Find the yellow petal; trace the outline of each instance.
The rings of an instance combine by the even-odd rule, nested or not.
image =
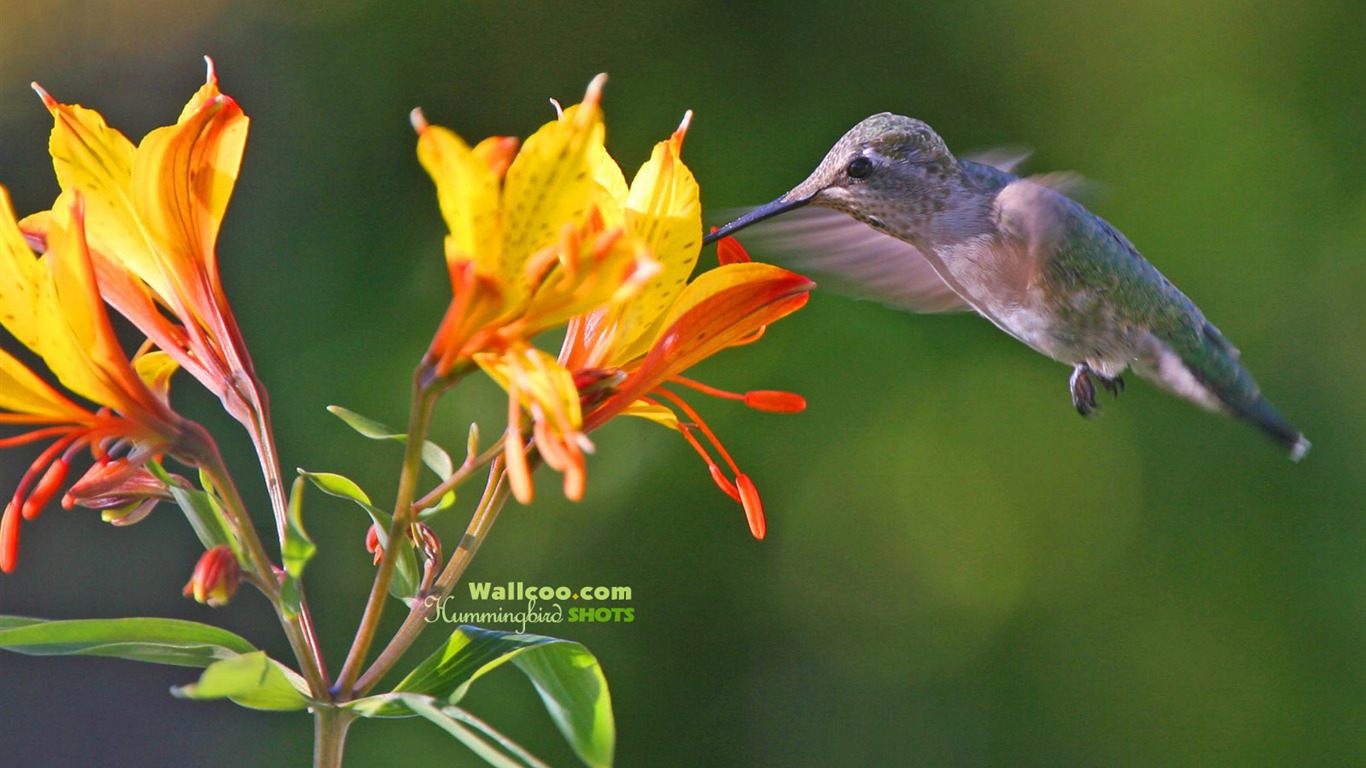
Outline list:
[[[51,422],[78,422],[88,419],[90,414],[63,396],[16,359],[0,348],[0,411],[9,411],[10,413],[0,412],[0,423]]]
[[[138,223],[132,201],[132,170],[135,151],[132,143],[120,133],[109,127],[97,112],[75,105],[59,104],[44,91],[37,89],[55,120],[49,146],[59,184],[64,191],[79,187],[84,195],[87,237],[93,249],[115,260],[149,284],[159,296],[170,296],[170,284],[159,269]]]
[[[475,360],[485,372],[507,391],[512,391],[514,377],[521,406],[534,415],[538,411],[554,425],[564,430],[578,429],[582,422],[579,394],[573,383],[573,376],[551,356],[535,347],[524,346],[510,349],[504,353],[482,353],[475,355]]]
[[[179,368],[178,363],[168,354],[159,350],[138,355],[134,363],[134,369],[140,378],[147,386],[153,392],[164,402],[168,402],[170,382],[173,375]]]
[[[595,151],[592,161],[596,186],[595,204],[601,217],[604,229],[610,229],[625,225],[625,204],[629,191],[624,175],[620,167],[603,146],[599,145]]]
[[[45,279],[45,271],[26,242],[16,222],[10,198],[6,189],[0,186],[0,322],[19,342],[36,351],[44,345],[44,336],[52,336],[53,330],[45,325],[46,317],[42,311],[43,304],[54,302],[50,281]]]
[[[661,405],[652,404],[637,400],[622,411],[621,415],[643,418],[679,432],[680,430],[677,415],[670,409]]]
[[[605,305],[622,303],[634,296],[647,281],[657,274],[658,266],[650,256],[643,243],[619,230],[581,238],[577,233],[568,232],[559,246],[558,265],[538,287],[523,315],[521,333],[528,338],[543,330],[565,323],[572,317],[590,312]]]
[[[529,138],[508,170],[504,188],[504,245],[497,274],[509,285],[512,304],[529,293],[530,281],[524,267],[532,255],[553,244],[567,223],[579,229],[589,214],[595,185],[593,161],[605,135],[598,106],[601,84],[600,77],[591,85],[583,103],[565,111],[561,119],[548,123]]]
[[[662,267],[660,274],[644,288],[632,302],[623,306],[615,362],[628,361],[644,353],[652,335],[648,333],[674,303],[696,264],[701,245],[701,211],[698,185],[692,173],[681,160],[679,152],[692,113],[688,113],[683,122],[671,138],[656,145],[648,162],[640,169],[632,183],[625,214],[628,229],[643,240]]]
[[[96,285],[81,221],[78,214],[80,204],[77,192],[62,193],[55,204],[48,236],[48,253],[42,258],[47,274],[43,276],[53,287],[54,300],[39,308],[46,324],[53,329],[53,336],[44,339],[47,348],[36,350],[66,388],[100,404],[127,413],[133,408],[127,393],[139,388],[127,359],[119,345]]]
[[[419,126],[418,158],[436,185],[440,208],[449,231],[446,243],[447,261],[471,260],[480,274],[497,275],[498,255],[501,240],[499,210],[499,180],[494,170],[485,159],[475,154],[459,136],[445,128],[427,125],[424,120]]]

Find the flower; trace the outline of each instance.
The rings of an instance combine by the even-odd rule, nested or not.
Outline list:
[[[755,340],[766,325],[802,307],[813,284],[802,276],[768,265],[751,263],[734,239],[722,241],[723,265],[688,282],[701,249],[701,217],[698,184],[680,156],[691,116],[689,112],[669,139],[658,143],[628,188],[619,169],[607,158],[595,168],[602,193],[596,202],[604,227],[619,227],[660,265],[640,288],[621,300],[606,303],[571,318],[558,360],[530,347],[504,356],[476,355],[475,359],[506,388],[517,405],[510,406],[506,454],[512,488],[520,500],[530,499],[531,486],[521,433],[520,408],[530,413],[533,443],[548,465],[564,473],[566,497],[581,498],[584,482],[583,452],[592,446],[585,435],[619,414],[644,416],[680,432],[703,457],[716,484],[743,505],[753,534],[762,539],[766,528],[757,491],[691,406],[661,385],[671,380],[711,394],[740,399],[759,410],[794,411],[804,409],[805,402],[794,394],[764,391],[735,396],[680,377],[681,372],[724,348]],[[729,479],[695,433],[703,435],[732,473]],[[681,410],[687,418],[681,421],[666,403]]]
[[[442,214],[448,226],[445,253],[454,299],[423,361],[424,378],[436,382],[464,369],[480,352],[514,356],[523,353],[531,338],[549,328],[564,324],[570,317],[632,295],[659,269],[639,242],[626,236],[621,226],[611,226],[613,179],[601,177],[606,168],[616,169],[603,147],[604,131],[599,103],[605,76],[599,75],[589,86],[582,103],[564,110],[529,138],[518,151],[516,139],[495,136],[472,148],[453,132],[428,123],[420,111],[413,112],[419,159],[434,181]]]
[[[762,540],[767,529],[757,488],[693,408],[663,384],[674,383],[711,395],[740,401],[757,410],[787,413],[804,410],[806,401],[793,393],[763,390],[736,395],[681,377],[685,370],[722,350],[757,340],[767,325],[803,307],[814,284],[802,276],[771,265],[749,262],[737,243],[722,241],[730,262],[705,272],[689,283],[648,327],[654,329],[637,338],[590,318],[571,326],[560,360],[575,369],[580,380],[590,377],[611,383],[598,393],[590,389],[584,396],[594,403],[584,414],[584,432],[592,431],[618,415],[640,416],[680,432],[705,462],[716,485],[743,506],[752,536]],[[729,478],[698,435],[705,439],[731,472]],[[637,301],[654,306],[647,291]]]
[[[212,61],[208,58],[207,80],[185,106],[175,124],[153,130],[136,146],[91,109],[60,103],[35,83],[34,87],[55,120],[49,145],[58,182],[65,193],[79,189],[85,198],[87,237],[102,296],[158,347],[218,397],[230,415],[247,427],[260,449],[268,440],[265,398],[223,290],[214,244],[240,168],[249,121],[235,100],[221,93]],[[55,210],[31,215],[21,223],[24,233],[41,248],[48,247]]]
[[[528,409],[542,458],[565,475],[565,494],[576,499],[583,491],[583,452],[591,447],[579,429],[578,395],[571,378],[549,356],[530,345],[535,335],[600,307],[619,305],[644,288],[662,270],[643,239],[624,218],[627,187],[621,171],[606,153],[600,103],[605,76],[600,75],[590,83],[582,103],[564,110],[518,148],[514,139],[490,138],[472,148],[449,130],[431,125],[415,111],[419,159],[434,180],[442,213],[450,231],[444,247],[453,290],[453,299],[420,369],[420,380],[436,383],[450,380],[477,363],[509,389],[509,423],[506,446],[515,496],[525,504],[532,499],[520,414]]]
[[[0,323],[21,343],[38,355],[66,389],[101,406],[93,413],[41,379],[16,358],[0,349],[0,423],[36,428],[0,441],[0,448],[51,440],[22,478],[0,521],[0,571],[10,572],[16,565],[20,519],[33,519],[64,482],[73,453],[88,446],[101,463],[122,453],[121,474],[109,473],[108,478],[114,486],[159,453],[191,450],[202,431],[170,410],[165,399],[170,372],[174,368],[161,353],[143,353],[130,362],[120,346],[99,294],[86,237],[83,196],[77,191],[62,193],[46,221],[45,233],[46,254],[34,256],[15,219],[7,192],[0,186]]]
[[[198,561],[191,578],[182,591],[185,596],[194,598],[197,602],[214,607],[221,607],[229,601],[239,587],[241,578],[241,569],[237,559],[230,547],[220,545],[207,550]]]

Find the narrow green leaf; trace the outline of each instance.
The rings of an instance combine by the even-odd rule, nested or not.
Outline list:
[[[354,481],[336,473],[312,472],[299,468],[298,473],[312,482],[324,493],[354,502],[368,513],[378,531],[381,547],[389,547],[388,531],[392,523],[392,517],[372,504],[368,496]],[[420,575],[412,542],[405,537],[400,543],[394,578],[390,582],[390,594],[406,603],[413,599],[418,587]]]
[[[149,618],[96,619],[53,621],[12,616],[0,616],[0,648],[30,655],[82,655],[115,657],[146,662],[195,667],[206,667],[219,661],[255,651],[254,646],[240,636],[214,626],[175,619]]]
[[[612,765],[615,740],[615,728],[607,682],[596,659],[582,644],[546,636],[486,630],[470,626],[461,626],[451,635],[446,644],[421,663],[395,687],[395,693],[415,693],[434,696],[444,703],[454,705],[462,699],[475,680],[507,661],[511,661],[531,679],[557,726],[584,763],[595,767]],[[405,715],[394,702],[371,702],[364,705],[363,713],[368,717],[396,717]]]
[[[307,708],[312,703],[307,695],[307,685],[298,674],[266,655],[263,650],[219,661],[206,668],[198,682],[172,689],[173,694],[181,698],[200,700],[229,699],[245,707],[266,710],[293,710]]]
[[[336,416],[362,436],[376,440],[386,440],[396,438],[396,433],[385,425],[341,406],[327,406],[328,411]]]
[[[388,440],[406,443],[408,435],[395,431],[379,422],[339,406],[328,406],[327,410],[335,415],[354,430],[363,436],[375,440]],[[454,464],[448,453],[439,446],[430,441],[424,441],[422,454],[424,464],[444,480],[454,473]]]
[[[516,759],[501,752],[495,747],[487,742],[478,734],[466,727],[457,719],[448,714],[446,710],[455,708],[439,708],[431,697],[409,694],[400,694],[404,704],[414,712],[432,722],[458,739],[488,763],[499,768],[523,768],[545,764],[538,762],[528,762]]]
[[[357,483],[340,474],[324,472],[314,472],[298,469],[299,474],[313,482],[319,489],[328,494],[336,497],[350,500],[368,508],[373,507],[370,497],[363,491]]]
[[[302,596],[301,578],[306,565],[316,552],[317,548],[303,527],[302,518],[302,502],[305,485],[303,478],[296,478],[292,486],[289,500],[287,518],[288,523],[282,549],[282,560],[287,575],[282,587],[282,600],[287,614],[292,617],[298,615],[301,608]]]
[[[183,487],[157,462],[149,462],[145,465],[151,473],[165,484],[206,550],[222,545],[230,547],[238,557],[239,562],[243,559],[239,544],[231,534],[221,507],[210,493],[197,489]]]

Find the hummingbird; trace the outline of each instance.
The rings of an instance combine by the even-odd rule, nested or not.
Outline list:
[[[862,120],[839,139],[809,177],[791,190],[704,236],[705,245],[773,216],[800,209],[783,229],[776,224],[770,242],[789,252],[788,263],[817,275],[831,277],[850,291],[902,309],[925,312],[972,310],[1036,351],[1072,367],[1069,386],[1073,406],[1084,417],[1097,410],[1097,385],[1117,397],[1125,385],[1121,374],[1131,368],[1140,377],[1199,406],[1247,421],[1281,444],[1297,462],[1311,444],[1264,396],[1227,338],[1114,227],[1068,196],[1068,175],[1018,177],[1005,168],[953,156],[940,136],[923,121],[884,112]]]

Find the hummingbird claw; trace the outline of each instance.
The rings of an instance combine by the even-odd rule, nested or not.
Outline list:
[[[1075,364],[1069,383],[1074,406],[1083,417],[1088,417],[1099,407],[1096,397],[1096,388],[1092,377],[1099,381],[1101,387],[1116,397],[1125,389],[1125,382],[1121,376],[1107,377],[1096,372],[1085,363]]]
[[[1084,362],[1075,366],[1069,381],[1070,389],[1074,406],[1083,417],[1089,417],[1097,407],[1095,386],[1091,379],[1092,370]]]

